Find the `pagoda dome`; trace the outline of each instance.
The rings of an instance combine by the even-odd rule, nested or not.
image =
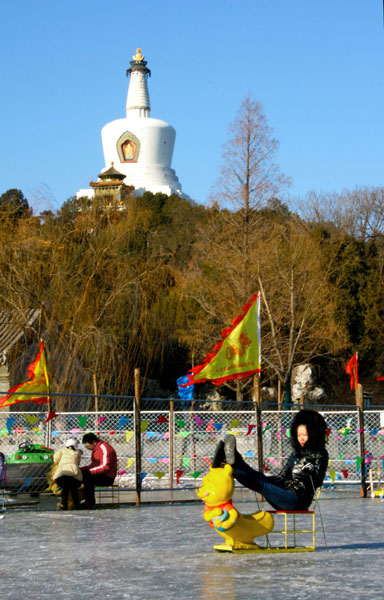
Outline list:
[[[115,180],[122,181],[125,179],[125,175],[114,168],[114,164],[115,163],[111,162],[111,166],[110,168],[106,170],[101,172],[98,176],[99,179],[103,181],[104,180]]]

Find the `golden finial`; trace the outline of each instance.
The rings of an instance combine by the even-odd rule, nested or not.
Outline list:
[[[135,61],[140,62],[144,60],[144,56],[141,53],[141,48],[137,48],[136,53],[137,54],[132,57]]]

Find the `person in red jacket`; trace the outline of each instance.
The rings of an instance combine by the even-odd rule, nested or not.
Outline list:
[[[91,464],[81,468],[83,475],[83,479],[85,499],[84,508],[94,508],[95,504],[95,497],[94,490],[95,486],[112,486],[117,473],[117,456],[115,451],[111,445],[97,437],[94,433],[88,433],[83,436],[82,442],[86,448],[92,451],[91,460]]]

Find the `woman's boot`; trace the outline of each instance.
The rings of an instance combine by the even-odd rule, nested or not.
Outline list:
[[[218,468],[222,467],[222,465],[226,463],[224,448],[224,443],[221,439],[217,444],[215,450],[212,460],[211,465],[212,468]]]

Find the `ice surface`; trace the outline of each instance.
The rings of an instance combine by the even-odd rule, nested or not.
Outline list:
[[[202,519],[202,504],[132,506],[123,508],[88,511],[66,512],[9,509],[0,521],[1,551],[0,578],[0,600],[70,600],[83,598],[93,600],[151,600],[156,598],[206,600],[292,599],[303,600],[383,598],[384,542],[384,503],[379,500],[352,498],[324,497],[319,502],[325,528],[328,550],[325,545],[317,508],[317,551],[310,553],[251,555],[217,554],[211,547],[222,540]],[[248,513],[254,511],[256,507],[248,502],[234,503],[241,512]]]

